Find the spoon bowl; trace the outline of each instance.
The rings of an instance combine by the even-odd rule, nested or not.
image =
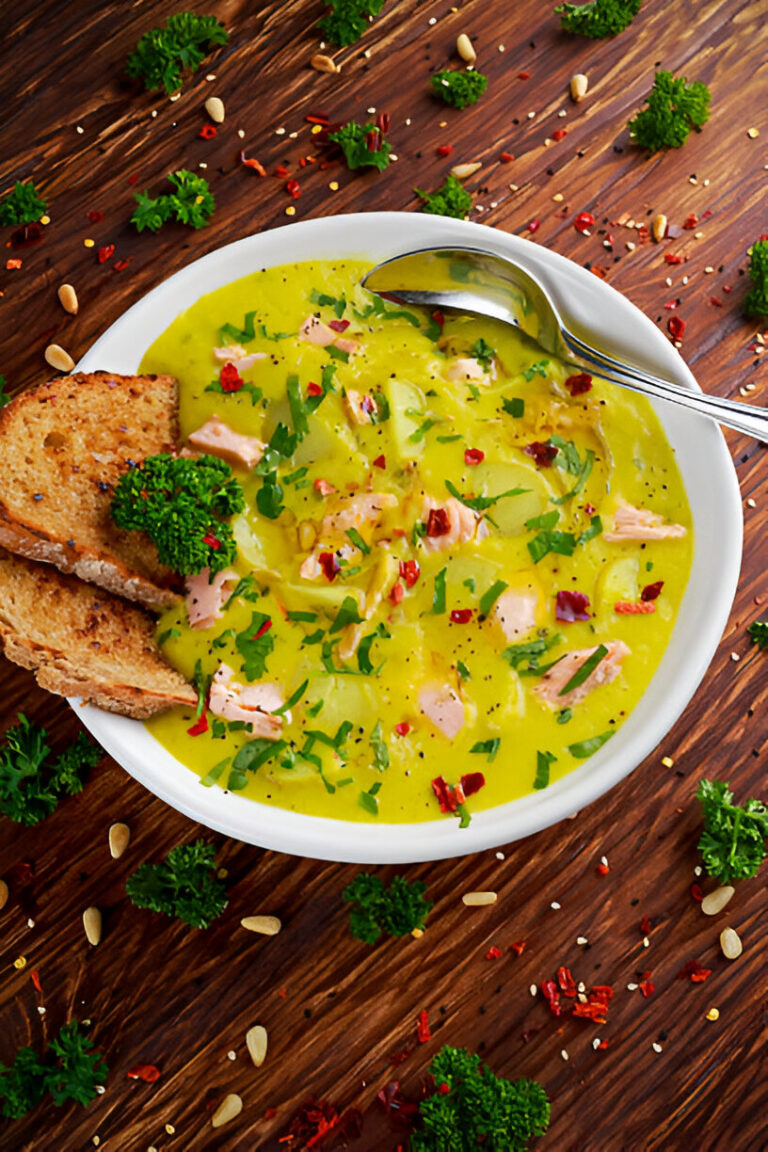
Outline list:
[[[529,271],[511,259],[479,248],[444,247],[415,250],[382,262],[362,279],[364,288],[393,302],[443,309],[450,308],[461,312],[494,318],[517,327],[537,343],[541,349],[579,370],[600,375],[603,379],[710,417],[719,423],[760,440],[768,439],[768,410],[686,389],[608,351],[611,335],[596,321],[593,325],[566,315],[542,283]]]

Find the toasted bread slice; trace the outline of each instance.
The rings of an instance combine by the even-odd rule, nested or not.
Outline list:
[[[120,530],[112,521],[110,511],[112,492],[119,477],[135,463],[160,452],[175,452],[178,437],[177,382],[170,376],[128,376],[101,372],[61,377],[21,394],[0,411],[0,544],[12,552],[46,563],[155,609],[177,601],[180,578],[159,562],[154,544],[141,533]]]
[[[155,622],[148,612],[75,577],[61,574],[55,568],[21,558],[0,548],[0,646],[10,660],[33,671],[40,686],[52,693],[82,697],[84,701],[113,712],[141,719],[178,704],[195,706],[195,689],[177,672],[164,662],[154,641]]]

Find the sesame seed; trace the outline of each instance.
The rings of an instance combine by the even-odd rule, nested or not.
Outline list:
[[[245,133],[243,129],[239,129],[238,128],[237,133],[238,138],[242,139],[245,137]]]
[[[208,82],[212,82],[216,80],[216,74],[210,73],[206,75],[205,80]]]
[[[104,1094],[106,1090],[105,1086],[101,1085],[96,1085],[95,1090],[98,1095],[102,1095]]]
[[[198,167],[202,169],[207,169],[208,166],[206,162],[199,162]]]
[[[502,54],[505,50],[505,45],[503,44],[499,44],[498,47],[498,51]]]
[[[527,115],[528,120],[529,119],[533,119],[536,115],[535,111],[529,111]]]
[[[95,246],[95,242],[92,238],[87,238],[83,241],[85,248],[91,248]]]
[[[631,991],[635,991],[638,987],[638,983],[630,983],[628,984],[627,985],[627,990]]]
[[[600,1043],[600,1037],[594,1037],[591,1043],[594,1050],[599,1049]]]
[[[705,234],[703,231],[698,231],[694,232],[694,238],[699,239],[700,239],[704,238]]]
[[[174,92],[169,98],[169,102],[175,102],[179,100],[181,95],[180,91]]]
[[[531,984],[529,990],[531,996],[536,998],[538,991],[537,984]]]
[[[586,990],[586,986],[583,981],[580,981],[577,986],[577,991],[580,993],[584,993]]]
[[[100,1143],[100,1138],[97,1134],[92,1137],[92,1144],[96,1147],[98,1147]]]
[[[706,266],[704,269],[704,273],[707,274],[711,274],[715,272],[714,267],[710,266]]]
[[[650,941],[648,937],[647,936],[643,938],[643,947],[646,948],[650,947]]]
[[[297,139],[298,137],[298,132],[295,131],[291,133],[290,132],[289,137],[291,139]]]
[[[558,113],[558,117],[564,118],[567,114],[567,110],[563,109],[561,109]]]
[[[735,652],[731,652],[730,657],[730,658],[733,662],[737,662],[741,659],[739,654]]]
[[[47,214],[40,217],[40,224],[45,225],[50,224],[50,218]]]
[[[40,1016],[44,1016],[46,1013],[46,1008],[43,1006],[37,1006],[37,1011]]]
[[[235,1050],[230,1050],[227,1054],[227,1059],[234,1062],[237,1058],[237,1054]]]
[[[290,205],[285,208],[285,215],[290,216],[295,215],[296,210],[294,205]]]
[[[582,946],[587,944],[589,942],[585,936],[578,936],[576,939],[576,944]]]
[[[756,506],[756,502],[753,498],[749,497],[746,501],[747,506],[751,508],[755,508]]]
[[[84,129],[79,125],[77,126],[76,127],[76,132],[81,135],[84,134]]]
[[[682,277],[682,282],[684,285],[688,283],[689,282],[689,278],[687,275]]]
[[[398,155],[394,153],[390,153],[390,154],[389,158],[391,162],[395,162],[398,161],[399,157]]]
[[[562,202],[564,198],[563,194],[558,192],[559,193],[554,194],[552,198],[554,202],[558,203]]]
[[[559,910],[561,908],[561,904],[557,901],[552,901],[550,905],[551,909],[555,910]]]
[[[13,961],[13,967],[18,970],[20,970],[26,967],[27,961],[26,957],[22,956]]]
[[[688,181],[690,184],[695,185],[698,183],[697,179],[695,176],[691,176]]]
[[[653,1052],[660,1053],[663,1051],[662,1047],[659,1043],[655,1042],[652,1045]]]
[[[503,861],[505,859],[505,855],[503,852],[499,851],[495,854],[497,860]]]
[[[703,870],[701,866],[698,865],[694,867],[693,871],[695,876],[698,877],[702,875]]]
[[[667,768],[672,768],[674,764],[674,759],[669,756],[664,756],[661,761],[662,765]]]
[[[27,927],[31,929],[35,927],[35,923],[34,919],[30,918],[28,918],[27,923]]]
[[[437,21],[435,17],[431,17],[428,21],[428,25],[430,26],[434,26],[437,22]]]
[[[404,122],[406,126],[410,126],[412,122],[411,118],[406,118],[406,120]]]
[[[720,1015],[719,1010],[715,1007],[713,1007],[706,1013],[705,1018],[709,1021],[714,1021],[718,1020]]]
[[[275,134],[279,136],[281,136],[285,134],[286,133],[286,129],[284,127],[280,127],[275,130]]]
[[[747,130],[747,134],[750,139],[756,139],[759,135],[759,131],[756,127],[752,127]]]
[[[519,190],[519,186],[517,184],[511,183],[508,186],[511,191],[515,192]]]
[[[376,113],[376,108],[374,107],[370,107],[366,110],[368,115],[373,115]]]
[[[562,1049],[560,1054],[562,1059],[565,1061],[569,1061],[569,1055],[566,1049]]]
[[[607,858],[604,854],[601,858],[600,862],[604,867],[608,867],[608,860]]]
[[[174,1135],[176,1131],[175,1127],[169,1123],[165,1125],[165,1132],[169,1135]]]
[[[158,111],[154,108],[151,112],[151,118],[156,118],[158,114]]]
[[[334,180],[330,182],[328,186],[330,190],[334,192],[338,191],[339,187],[339,182]]]

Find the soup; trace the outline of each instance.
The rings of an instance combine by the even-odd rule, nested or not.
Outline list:
[[[163,614],[156,633],[170,663],[199,684],[207,702],[201,718],[181,708],[147,722],[156,738],[209,785],[298,812],[348,820],[397,823],[450,818],[466,825],[473,812],[514,800],[561,777],[607,742],[640,699],[665,649],[688,578],[692,551],[691,516],[677,465],[655,414],[645,399],[559,364],[515,329],[494,321],[395,307],[358,286],[367,266],[347,260],[267,268],[205,296],[178,318],[144,355],[141,371],[171,373],[180,380],[181,437],[191,448],[230,458],[245,493],[245,509],[233,522],[238,558],[209,584],[205,573],[188,581],[187,603]]]

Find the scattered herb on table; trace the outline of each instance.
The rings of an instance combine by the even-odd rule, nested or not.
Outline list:
[[[56,1038],[52,1040],[48,1052],[42,1061],[31,1047],[20,1047],[12,1064],[8,1066],[0,1065],[0,1113],[7,1118],[14,1119],[22,1117],[40,1102],[47,1090],[57,1106],[72,1099],[84,1106],[93,1099],[109,1071],[100,1054],[94,1051],[92,1041],[80,1031],[80,1023],[75,1019],[61,1028]]]
[[[224,910],[228,903],[225,884],[216,878],[214,861],[215,849],[200,840],[188,845],[180,845],[171,850],[163,864],[143,864],[126,881],[127,894],[136,906],[182,920],[196,928],[207,928]]]
[[[475,103],[486,90],[488,83],[487,77],[482,73],[472,70],[463,71],[453,70],[445,70],[434,74],[429,80],[434,93],[447,103],[457,108],[462,109]]]
[[[424,213],[442,215],[462,219],[466,218],[473,205],[472,195],[462,185],[456,176],[449,175],[440,189],[432,193],[428,193],[416,188],[415,192],[424,202],[421,209]]]
[[[18,724],[5,731],[4,743],[0,749],[0,813],[17,822],[29,826],[39,823],[54,811],[64,795],[73,795],[81,791],[87,774],[101,759],[103,752],[82,733],[56,759],[52,759],[46,739],[46,730],[29,722],[23,714],[18,714]]]
[[[345,47],[356,42],[368,28],[369,19],[378,15],[386,0],[327,0],[331,11],[319,21],[317,26],[324,39],[339,47]]]
[[[0,409],[10,402],[11,396],[5,392],[6,379],[4,375],[0,374]]]
[[[554,9],[555,13],[560,15],[563,29],[569,32],[593,38],[600,38],[617,35],[629,25],[639,12],[642,0],[593,0],[589,3],[581,4],[563,3]]]
[[[372,945],[376,943],[382,933],[400,937],[410,934],[416,930],[423,931],[427,916],[433,904],[423,898],[427,886],[421,881],[410,882],[397,875],[387,889],[379,877],[362,871],[343,891],[343,900],[353,906],[350,910],[350,930],[357,939]]]
[[[726,782],[703,779],[698,786],[697,797],[703,807],[704,829],[698,844],[707,873],[722,884],[729,884],[736,880],[750,878],[756,874],[766,854],[765,840],[768,836],[768,809],[764,803],[756,799],[749,799],[743,807],[732,804],[733,795]]]
[[[418,1126],[411,1137],[410,1152],[472,1152],[480,1146],[495,1152],[525,1152],[532,1137],[543,1135],[549,1125],[550,1107],[546,1093],[538,1082],[525,1079],[510,1081],[496,1076],[486,1067],[481,1067],[480,1057],[464,1049],[456,1049],[446,1045],[435,1056],[429,1068],[435,1087],[435,1093],[420,1102]]]
[[[752,287],[746,296],[743,305],[744,311],[747,316],[768,316],[768,239],[760,239],[753,244],[749,252],[750,258],[748,273],[752,282]]]
[[[227,44],[229,34],[215,16],[201,16],[188,12],[171,15],[162,28],[155,28],[143,34],[127,61],[125,70],[128,76],[135,79],[143,79],[146,90],[155,90],[163,88],[169,96],[181,88],[183,71],[193,72],[198,68],[210,46]]]
[[[210,455],[190,459],[160,454],[146,458],[140,466],[130,470],[121,477],[115,489],[112,504],[112,518],[120,528],[146,531],[156,545],[160,561],[176,572],[187,574],[198,573],[207,566],[214,575],[233,562],[237,553],[229,518],[244,509],[243,491],[227,463]]]
[[[681,147],[685,142],[692,128],[700,128],[709,118],[710,90],[701,82],[686,83],[685,78],[675,78],[671,72],[660,71],[655,74],[654,84],[646,99],[647,106],[636,115],[628,124],[631,137],[636,143],[652,152],[671,147]]]
[[[13,189],[0,200],[0,226],[17,226],[37,222],[46,211],[48,204],[40,197],[33,181],[25,184],[17,180]]]
[[[328,140],[341,148],[348,168],[353,170],[366,166],[374,166],[380,171],[386,168],[390,162],[391,144],[383,138],[382,132],[375,125],[368,123],[361,125],[349,120],[338,131],[328,134]]]
[[[137,206],[130,220],[140,233],[146,228],[155,233],[170,219],[198,230],[207,224],[215,209],[215,201],[206,179],[184,168],[168,174],[168,180],[174,188],[174,192],[153,198],[145,191],[134,194]]]

